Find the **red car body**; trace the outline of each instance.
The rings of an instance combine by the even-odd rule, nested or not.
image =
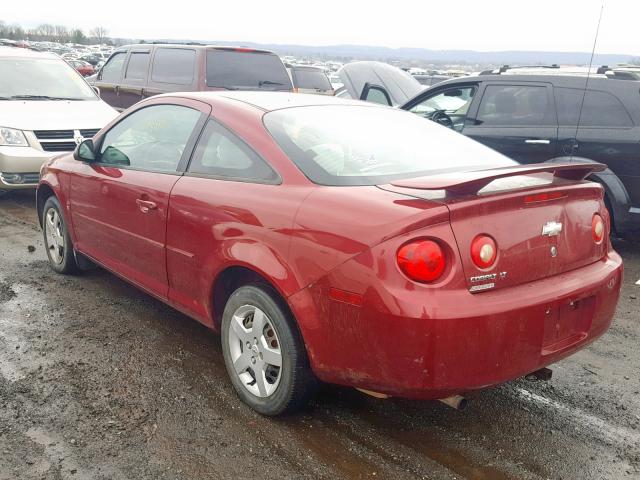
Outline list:
[[[248,268],[273,286],[286,302],[296,320],[305,343],[313,371],[320,380],[404,397],[432,399],[490,386],[528,374],[572,354],[602,335],[611,323],[619,296],[622,276],[622,260],[612,249],[607,236],[599,245],[592,240],[591,218],[596,213],[610,223],[599,184],[579,180],[590,171],[581,171],[573,181],[570,168],[553,170],[560,181],[550,185],[480,196],[469,193],[478,182],[484,184],[501,173],[455,174],[440,178],[397,181],[385,186],[336,187],[313,184],[278,146],[262,122],[265,112],[286,107],[341,102],[335,99],[290,94],[245,94],[235,92],[154,97],[131,108],[123,116],[150,105],[168,103],[189,106],[213,117],[236,133],[279,173],[279,185],[231,181],[180,174],[170,175],[96,165],[76,160],[71,154],[56,158],[43,167],[38,194],[39,208],[49,194],[58,196],[76,250],[121,277],[217,331],[223,307],[216,300],[231,276]],[[448,257],[444,274],[434,283],[412,282],[397,265],[397,251],[408,242],[420,238],[437,239]],[[484,232],[496,240],[499,252],[496,267],[485,271],[473,265],[469,251],[474,237]],[[450,188],[464,194],[442,202],[420,198],[423,188]],[[496,273],[494,289],[472,292],[478,278]],[[551,220],[561,220],[565,228],[555,236],[540,235],[542,227]],[[96,144],[120,116],[93,138]],[[556,246],[558,256],[548,254]]]

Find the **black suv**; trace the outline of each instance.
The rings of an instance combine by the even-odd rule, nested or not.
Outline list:
[[[571,157],[575,161],[593,161],[607,164],[609,168],[604,172],[593,175],[592,179],[602,184],[605,189],[607,202],[613,217],[613,225],[618,235],[627,235],[640,232],[640,83],[634,76],[618,72],[592,75],[587,82],[586,75],[562,73],[557,67],[544,74],[513,74],[507,69],[484,73],[478,76],[457,78],[443,82],[422,92],[401,107],[452,128],[522,163],[531,163],[548,161],[561,157]]]
[[[587,78],[586,69],[572,71],[553,65],[529,67],[504,67],[478,75],[450,79],[422,91],[398,107],[425,117],[462,133],[522,163],[534,163],[550,161],[588,161],[605,163],[610,168],[589,178],[603,185],[615,232],[621,236],[639,235],[640,229],[640,69],[636,67],[610,69],[605,66]],[[338,94],[371,102],[393,105],[390,94],[403,77],[384,78],[362,71],[359,87]]]

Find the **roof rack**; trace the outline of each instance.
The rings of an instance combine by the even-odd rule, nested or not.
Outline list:
[[[159,44],[172,45],[184,45],[203,46],[207,46],[207,44],[199,42],[195,42],[189,41],[189,42],[167,41],[154,41],[150,42],[146,42],[146,44],[150,44],[155,45]]]
[[[518,65],[512,66],[508,65],[504,65],[496,69],[487,70],[480,72],[480,75],[492,75],[505,73],[509,70],[520,69],[560,69],[560,66],[557,64],[553,64],[549,65]]]

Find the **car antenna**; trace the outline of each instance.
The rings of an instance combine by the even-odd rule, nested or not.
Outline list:
[[[591,54],[590,59],[587,75],[580,105],[578,117],[572,146],[571,147],[570,161],[574,160],[573,159],[574,153],[578,146],[577,139],[579,127],[580,126],[583,108],[586,95],[590,78],[599,32],[601,22],[603,14],[604,8],[604,0],[603,0],[600,11]]]

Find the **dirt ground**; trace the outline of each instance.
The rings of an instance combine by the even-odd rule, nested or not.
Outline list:
[[[57,275],[48,268],[31,192],[0,198],[0,479],[297,479],[380,478],[399,479],[640,479],[640,285],[640,243],[615,242],[626,264],[624,289],[613,326],[604,337],[585,350],[555,365],[551,382],[519,380],[472,396],[468,409],[460,413],[440,403],[373,399],[350,389],[326,387],[304,413],[282,419],[261,418],[238,401],[226,376],[218,335],[100,269],[71,278]]]

